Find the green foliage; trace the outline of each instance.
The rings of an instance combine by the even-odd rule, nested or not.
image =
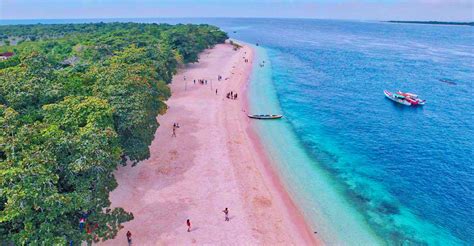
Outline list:
[[[171,29],[164,32],[162,34],[164,40],[171,45],[172,48],[177,50],[179,54],[183,56],[185,63],[192,62],[196,62],[198,59],[198,53],[203,50],[210,47],[215,44],[224,42],[228,38],[226,34],[222,32],[217,28],[212,26],[206,25],[177,25],[176,28]],[[210,38],[203,38],[208,37]]]
[[[167,86],[159,86],[165,82],[155,80],[159,77],[156,70],[151,68],[156,68],[154,60],[149,58],[152,51],[142,48],[138,48],[133,45],[118,53],[106,62],[93,73],[98,74],[96,83],[93,87],[94,94],[102,98],[107,98],[115,110],[114,112],[115,126],[120,136],[125,155],[135,162],[149,157],[149,151],[148,147],[153,139],[153,136],[158,126],[156,119],[157,113],[163,110],[165,106],[162,101],[169,97],[170,92]]]
[[[105,100],[92,97],[66,97],[64,101],[44,106],[44,121],[25,125],[15,110],[3,106],[0,112],[0,121],[2,125],[1,142],[1,150],[3,157],[0,167],[0,195],[3,201],[0,217],[2,236],[1,240],[11,240],[20,244],[52,244],[56,243],[65,244],[67,240],[79,241],[108,238],[118,231],[120,223],[130,220],[133,216],[120,209],[109,211],[102,210],[110,205],[108,194],[117,186],[112,173],[120,159],[121,148],[118,142],[118,137],[113,128],[112,110]],[[82,211],[90,211],[88,221],[99,224],[98,230],[90,234],[82,233],[78,230],[78,220]]]
[[[37,108],[42,105],[60,99],[61,95],[61,85],[54,83],[54,78],[53,69],[46,57],[37,53],[32,53],[22,58],[19,65],[0,70],[0,102],[9,106],[21,112],[23,112],[28,109]]]
[[[106,240],[115,237],[123,222],[133,219],[133,215],[120,208],[110,209],[109,193],[118,186],[112,172],[127,159],[135,163],[148,158],[150,154],[148,149],[158,125],[155,117],[166,110],[165,100],[171,95],[168,86],[180,63],[197,61],[198,53],[226,39],[227,35],[214,27],[206,25],[166,25],[127,23],[92,24],[40,25],[0,26],[0,35],[3,40],[15,38],[25,40],[14,46],[0,46],[0,51],[14,52],[14,56],[0,63],[0,242],[11,242],[17,245],[64,245],[71,240],[75,242]],[[87,213],[86,222],[89,232],[79,231],[79,219]]]
[[[0,60],[0,69],[2,69],[18,65],[19,63],[19,57],[17,56],[14,57],[6,60]]]

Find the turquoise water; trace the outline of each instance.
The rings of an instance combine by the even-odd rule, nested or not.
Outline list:
[[[410,210],[402,206],[378,183],[355,174],[362,172],[366,175],[377,175],[375,170],[352,167],[343,175],[350,175],[355,172],[354,177],[347,177],[348,183],[341,182],[333,176],[334,172],[325,168],[307,147],[306,143],[296,136],[291,120],[284,119],[280,121],[258,121],[253,124],[264,144],[271,160],[285,186],[302,211],[312,230],[316,231],[324,243],[331,245],[416,245],[420,244],[439,245],[461,245],[466,244],[442,228],[416,217]],[[265,49],[255,46],[256,52],[256,60],[249,90],[250,109],[252,113],[283,113],[273,80],[275,72]],[[324,154],[340,155],[329,158],[339,158],[338,162],[349,163],[356,163],[364,161],[357,155],[345,156],[334,142],[324,136],[318,137],[313,141],[322,142],[329,152]],[[367,208],[357,203],[366,199],[371,207]],[[264,59],[266,65],[263,69],[258,65]],[[386,213],[391,209],[398,209],[398,213]],[[380,205],[387,207],[381,211]],[[322,130],[313,128],[313,132]],[[362,198],[366,194],[368,198]]]
[[[257,122],[256,127],[273,158],[275,165],[291,194],[322,239],[328,244],[376,244],[377,240],[394,245],[469,245],[473,243],[473,161],[473,116],[472,81],[474,73],[474,38],[472,29],[430,26],[426,27],[407,25],[397,26],[375,23],[327,22],[321,21],[285,21],[272,31],[287,38],[258,40],[272,43],[258,52],[258,59],[266,59],[271,68],[262,69],[256,66],[251,86],[251,104],[256,113],[279,112],[286,116],[283,122]],[[402,107],[384,99],[381,93],[385,88],[394,90],[400,88],[418,93],[428,100],[427,106],[417,109]],[[400,43],[394,42],[394,37],[399,37]]]
[[[283,113],[284,119],[277,121],[256,122],[255,126],[273,160],[273,165],[285,186],[313,229],[327,244],[360,245],[386,244],[397,245],[474,245],[474,154],[474,104],[473,95],[474,67],[474,31],[473,27],[399,24],[372,22],[278,19],[121,19],[120,21],[187,23],[207,23],[217,25],[228,31],[231,37],[250,43],[259,43],[257,58],[266,61],[264,68],[255,67],[250,86],[250,107],[254,113]],[[383,97],[383,89],[412,91],[428,101],[423,108],[411,108],[394,104]],[[65,23],[69,20],[49,20],[50,23]],[[40,20],[30,20],[25,23],[36,23]],[[74,22],[88,22],[91,20],[74,20]]]
[[[356,242],[362,245],[366,245],[380,241],[364,221],[362,216],[348,203],[337,188],[338,184],[334,182],[328,172],[316,165],[309,155],[304,151],[304,147],[294,133],[290,123],[286,119],[275,121],[255,121],[253,126],[264,144],[273,165],[291,196],[297,203],[310,225],[312,230],[318,232],[318,236],[326,243],[333,245],[340,245],[346,242]],[[256,51],[248,96],[251,113],[273,113],[278,114],[282,113],[275,88],[272,82],[272,73],[271,64],[264,48],[254,47]],[[259,64],[265,61],[265,65],[262,69]],[[333,220],[344,221],[343,223],[334,223]]]

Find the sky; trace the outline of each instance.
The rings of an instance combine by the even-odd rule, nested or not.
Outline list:
[[[69,19],[92,18],[136,18],[159,17],[261,17],[337,19],[366,20],[426,20],[449,21],[474,21],[474,0],[224,0],[91,0],[0,0],[0,19]]]

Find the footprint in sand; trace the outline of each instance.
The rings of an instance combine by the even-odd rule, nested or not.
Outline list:
[[[258,233],[261,234],[262,234],[262,230],[261,232],[260,230],[256,228],[252,228],[253,231]]]
[[[254,197],[253,202],[254,205],[261,207],[263,207],[267,208],[272,206],[272,204],[271,200],[265,197],[261,196],[256,196],[258,197]]]
[[[169,161],[173,161],[173,160],[177,159],[178,155],[178,151],[176,150],[170,150],[169,153],[170,156]]]
[[[167,175],[171,173],[172,169],[173,168],[167,167],[159,167],[158,169],[157,167],[156,173],[158,174]]]
[[[150,176],[148,171],[146,170],[142,171],[140,171],[138,175],[139,179],[143,181],[144,181],[148,180]]]

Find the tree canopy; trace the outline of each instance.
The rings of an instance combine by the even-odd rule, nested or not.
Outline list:
[[[157,115],[166,111],[165,101],[170,95],[169,84],[180,63],[196,62],[201,51],[227,39],[227,35],[214,26],[204,25],[182,25],[123,23],[94,23],[88,24],[34,25],[0,26],[0,38],[7,39],[13,37],[22,41],[14,45],[0,45],[0,52],[13,52],[14,56],[0,62],[0,242],[11,242],[21,245],[64,245],[69,242],[94,241],[106,240],[115,237],[123,222],[133,219],[133,215],[121,208],[110,208],[109,193],[118,186],[113,174],[119,164],[125,165],[127,160],[136,163],[151,156],[148,149],[158,125],[156,119]],[[80,229],[81,218],[85,226]]]

